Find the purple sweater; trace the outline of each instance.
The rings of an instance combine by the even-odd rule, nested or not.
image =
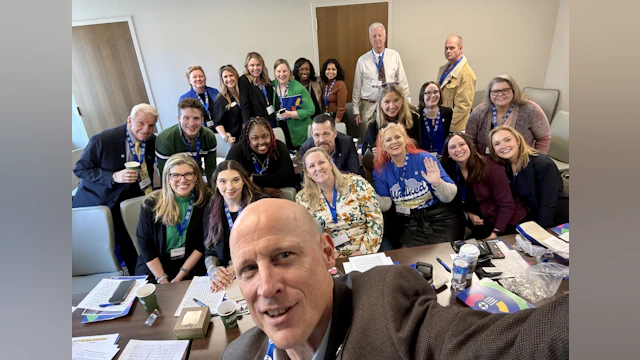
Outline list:
[[[518,130],[525,140],[527,144],[535,148],[539,153],[547,154],[551,139],[549,123],[544,113],[538,104],[528,99],[519,109],[514,109],[510,115],[507,124]],[[480,154],[486,154],[485,150],[489,145],[489,134],[492,128],[493,119],[492,112],[492,105],[485,102],[477,106],[473,110],[467,123],[465,133],[470,137]]]

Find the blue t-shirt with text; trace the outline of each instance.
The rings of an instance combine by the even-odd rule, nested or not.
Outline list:
[[[440,201],[435,195],[432,186],[422,176],[421,172],[426,170],[424,163],[424,158],[430,158],[438,164],[440,175],[443,181],[453,184],[453,180],[448,176],[435,156],[429,153],[423,152],[415,154],[408,154],[408,159],[404,176],[405,190],[403,192],[400,186],[400,178],[403,168],[399,168],[391,161],[383,165],[381,173],[374,169],[373,174],[375,189],[378,195],[382,197],[390,197],[395,204],[412,209],[417,209],[426,208]]]

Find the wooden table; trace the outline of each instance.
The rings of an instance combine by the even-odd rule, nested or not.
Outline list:
[[[72,337],[116,333],[120,334],[119,346],[123,350],[130,339],[145,340],[172,340],[176,338],[172,332],[177,320],[173,315],[186,291],[191,281],[182,281],[181,283],[157,285],[157,297],[161,315],[151,327],[144,325],[148,314],[136,299],[128,316],[112,320],[88,324],[80,324],[82,309],[77,309],[72,315]],[[249,314],[239,321],[239,329],[226,330],[217,316],[212,323],[205,338],[192,340],[189,347],[188,359],[218,359],[228,344],[249,329],[255,326]],[[410,264],[420,261],[431,263],[435,274],[440,274],[450,279],[451,275],[435,260],[437,256],[447,264],[451,264],[450,254],[455,253],[449,243],[440,244],[394,250],[385,252],[389,256],[402,264]],[[441,305],[456,307],[467,307],[464,303],[454,296],[447,285],[438,292],[438,301]],[[569,281],[564,279],[555,297],[561,296],[569,290]],[[71,303],[76,306],[87,294],[73,294]],[[515,235],[501,237],[511,245],[515,243]],[[348,259],[338,259],[337,266],[343,271],[342,263]],[[552,300],[546,299],[533,304],[539,306]],[[523,258],[532,264],[536,261],[523,254]],[[471,283],[480,281],[474,273]]]

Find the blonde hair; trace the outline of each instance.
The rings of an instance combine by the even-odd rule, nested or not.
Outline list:
[[[506,160],[499,157],[495,151],[493,145],[492,139],[494,134],[501,130],[507,131],[513,135],[517,143],[518,149],[518,160],[516,164],[516,172],[521,172],[528,164],[530,160],[529,155],[534,156],[538,155],[538,151],[528,145],[522,135],[514,128],[510,126],[506,125],[501,125],[492,129],[489,135],[489,142],[490,144],[489,149],[491,157],[496,161],[500,163],[504,162]]]
[[[194,71],[199,70],[202,72],[204,77],[206,78],[206,75],[202,67],[200,66],[192,66],[188,68],[185,75],[188,81],[190,87],[191,85],[191,83],[189,81],[190,73]]]
[[[286,65],[289,71],[289,80],[290,82],[293,78],[291,71],[291,69],[287,60],[283,59],[277,59],[274,64],[274,77],[275,75],[275,69],[279,66],[283,64]]]
[[[263,85],[270,84],[271,80],[269,79],[268,72],[267,68],[266,68],[264,60],[260,54],[256,52],[249,52],[246,57],[244,65],[245,69],[244,69],[243,73],[252,83],[256,84],[256,79],[249,72],[247,68],[248,62],[252,59],[258,60],[262,67],[262,71],[260,77],[260,79]]]
[[[223,97],[227,100],[227,104],[226,108],[230,110],[231,102],[232,102],[229,95],[229,91],[227,87],[224,83],[222,75],[226,71],[231,73],[235,76],[236,80],[236,84],[234,89],[236,97],[236,101],[239,101],[239,89],[238,87],[239,77],[238,73],[235,68],[231,65],[226,65],[221,67],[219,71],[220,81],[220,85],[221,89],[218,95]]]
[[[172,155],[167,161],[162,172],[163,185],[162,188],[149,194],[148,198],[156,200],[156,203],[153,209],[155,213],[155,221],[162,221],[163,225],[168,226],[172,226],[181,221],[180,216],[180,209],[170,184],[170,172],[173,167],[185,164],[190,166],[195,174],[195,184],[194,191],[195,193],[194,206],[199,206],[205,203],[208,191],[203,180],[201,171],[194,159],[190,156],[182,153]]]
[[[311,208],[318,208],[321,204],[321,191],[317,183],[311,179],[306,168],[306,158],[313,153],[319,152],[328,160],[332,167],[332,171],[335,181],[335,185],[338,192],[343,195],[345,195],[349,192],[348,185],[349,185],[346,178],[337,167],[327,152],[322,147],[313,147],[307,151],[303,157],[302,162],[304,166],[303,171],[303,176],[302,191],[305,191]]]
[[[389,123],[389,119],[382,109],[382,101],[385,95],[392,92],[398,95],[403,100],[402,106],[397,115],[397,122],[403,125],[406,129],[410,129],[414,126],[413,121],[412,112],[403,90],[401,86],[397,84],[390,84],[382,90],[380,99],[377,104],[376,121],[379,130]]]

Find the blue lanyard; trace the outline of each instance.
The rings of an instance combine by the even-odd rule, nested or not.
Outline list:
[[[226,203],[224,204],[224,208],[228,223],[229,227],[229,231],[231,232],[233,225],[233,220],[231,216],[230,212]],[[241,214],[242,208],[239,208],[238,213],[239,216]]]
[[[268,97],[265,85],[263,84],[259,85],[257,85],[261,90],[264,96],[267,106],[269,105]]]
[[[209,111],[209,97],[207,92],[205,88],[204,97],[205,95],[205,101],[204,103],[199,95],[196,96],[206,110]]]
[[[328,107],[329,100],[329,96],[332,90],[332,89],[336,82],[336,80],[334,79],[330,87],[327,87],[327,85],[325,85],[324,101],[325,107]]]
[[[400,190],[404,196],[405,194],[405,179],[406,169],[409,159],[408,153],[405,157],[405,160],[404,165],[402,169],[402,173],[400,175],[398,168],[397,168],[394,163],[393,165],[394,172],[400,188]]]
[[[280,93],[279,89],[280,87],[278,83],[277,89],[278,87],[278,92],[280,104],[280,108],[284,108],[283,101],[283,97],[287,95],[288,94],[288,90],[290,85],[290,82],[288,82],[284,92],[284,94]]]
[[[264,360],[273,360],[274,358],[275,345],[269,338],[268,343],[268,347]]]
[[[498,126],[497,115],[497,111],[495,106],[494,104],[492,113],[493,119],[493,126],[494,128]],[[501,125],[504,125],[513,109],[513,105],[511,105],[507,112],[503,121]]]
[[[260,175],[268,169],[269,163],[269,157],[267,157],[265,165],[261,168],[259,165],[256,157],[255,154],[252,154],[252,159],[254,166],[255,171]]]
[[[466,194],[467,186],[466,179],[463,187],[460,177],[459,165],[456,162],[456,177],[459,187],[460,185],[461,191],[461,198],[463,202],[466,201]]]
[[[325,198],[325,200],[330,209],[332,216],[334,224],[338,224],[337,211],[337,206],[336,208],[337,200],[337,189],[335,185],[334,186],[332,203],[329,203],[328,199],[323,195]]]
[[[129,146],[131,153],[135,161],[140,163],[142,164],[144,157],[146,145],[146,141],[142,141],[141,144],[140,153],[140,157],[139,159],[135,151],[135,147],[130,137],[129,130],[127,127],[126,136]]]
[[[462,56],[455,64],[445,71],[443,73],[439,81],[439,85],[441,86],[444,80],[448,75],[458,64],[462,59]]]
[[[423,117],[430,143],[430,151],[433,151],[433,146],[434,136],[436,133],[438,129],[441,124],[441,114],[439,109],[438,112],[437,116],[435,120],[435,124],[432,129],[428,120],[429,120],[426,115],[426,109],[427,108],[423,109]]]
[[[387,49],[383,50],[382,54],[381,54],[379,62],[376,63],[376,59],[377,57],[374,51],[372,49],[373,58],[374,62],[376,65],[378,73],[380,72],[383,64],[384,55],[386,50]]]
[[[189,142],[185,135],[184,137],[185,141],[185,142],[188,148],[190,154],[195,161],[198,162],[198,157],[200,153],[201,145],[200,139],[200,135],[199,134],[196,140],[196,155],[194,156]]]
[[[188,208],[183,221],[181,225],[179,222],[176,226],[179,236],[182,237],[183,232],[187,227],[193,208],[194,200],[194,192],[192,192],[191,197]]]

